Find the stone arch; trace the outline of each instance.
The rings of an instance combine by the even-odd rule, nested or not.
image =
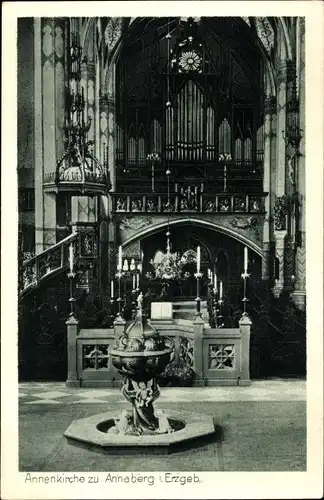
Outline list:
[[[207,228],[225,234],[230,237],[235,239],[255,252],[262,258],[262,248],[250,239],[229,228],[220,225],[216,223],[194,217],[192,218],[181,218],[169,221],[170,222],[164,221],[160,223],[150,225],[138,231],[123,242],[121,247],[125,248],[133,242],[153,234],[167,228],[169,223],[169,227],[180,225],[196,225]]]
[[[272,62],[269,57],[261,39],[258,36],[255,29],[255,35],[259,41],[260,49],[269,78],[271,86],[271,95],[276,95],[275,70]],[[121,49],[122,45],[122,32],[121,35],[113,50],[111,58],[108,61],[107,66],[103,70],[103,84],[105,88],[107,88],[109,75],[112,66],[116,61]],[[279,18],[284,33],[286,46],[287,50],[287,57],[289,56],[291,59],[291,45],[289,40],[289,36],[286,24],[282,18]],[[143,18],[138,17],[136,18],[132,18],[132,22],[128,24],[134,26]]]
[[[282,30],[283,37],[285,46],[286,56],[287,60],[292,60],[293,57],[292,50],[291,42],[286,23],[284,19],[285,18],[279,17],[278,22]]]

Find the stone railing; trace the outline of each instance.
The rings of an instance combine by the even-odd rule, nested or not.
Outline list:
[[[225,213],[264,213],[264,200],[267,194],[233,194],[211,195],[203,193],[195,195],[191,198],[187,198],[179,194],[173,193],[169,197],[165,194],[159,194],[155,193],[147,194],[126,194],[112,193],[113,201],[113,209],[116,213],[120,213],[124,212],[129,213],[165,213],[176,212]]]
[[[69,263],[69,248],[72,243],[75,259],[90,260],[97,258],[97,235],[95,231],[88,230],[73,233],[54,245],[30,259],[23,262],[19,274],[19,291],[21,296],[28,291],[37,286],[43,279],[47,278],[60,271],[68,267]]]
[[[214,329],[208,328],[201,317],[197,317],[194,321],[186,322],[182,325],[171,322],[151,322],[160,334],[169,338],[174,346],[173,363],[193,369],[195,373],[194,385],[198,386],[247,385],[251,384],[249,370],[250,340],[250,332],[251,322],[248,317],[242,317],[239,322],[238,328],[224,329]],[[116,322],[114,329],[79,329],[78,321],[73,317],[67,321],[68,368],[67,386],[120,386],[121,378],[112,365],[110,351],[118,337],[122,335],[126,326],[126,322]]]

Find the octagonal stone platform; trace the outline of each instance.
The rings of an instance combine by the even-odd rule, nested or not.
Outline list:
[[[171,433],[165,434],[143,435],[139,436],[129,435],[117,435],[100,431],[99,428],[104,428],[108,423],[118,416],[118,412],[109,412],[98,414],[85,418],[78,419],[72,422],[64,434],[70,444],[86,447],[102,453],[130,454],[146,452],[156,454],[167,454],[178,451],[189,447],[208,442],[215,433],[215,428],[213,418],[202,414],[181,411],[179,412],[169,410],[164,412],[169,420],[178,423],[181,428]]]

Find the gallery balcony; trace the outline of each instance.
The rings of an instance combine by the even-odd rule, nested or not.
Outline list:
[[[268,193],[257,193],[243,195],[239,193],[233,193],[229,194],[225,193],[213,195],[206,193],[198,193],[193,191],[188,193],[172,193],[168,198],[167,194],[152,193],[146,194],[142,193],[133,194],[115,193],[111,193],[113,201],[113,211],[116,213],[153,213],[157,214],[162,213],[214,213],[225,214],[238,213],[247,214],[251,213],[258,214],[265,214],[264,201]]]

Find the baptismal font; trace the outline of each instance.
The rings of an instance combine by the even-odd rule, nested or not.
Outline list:
[[[140,291],[137,301],[137,313],[135,319],[121,336],[117,339],[115,347],[111,351],[112,364],[124,378],[121,391],[126,400],[132,405],[130,410],[122,411],[120,417],[115,420],[115,425],[107,431],[115,434],[134,435],[161,433],[168,433],[174,430],[163,412],[159,411],[158,416],[154,411],[153,402],[159,397],[160,391],[157,382],[157,377],[171,361],[173,350],[171,340],[160,336],[143,316],[142,305],[143,296]]]

